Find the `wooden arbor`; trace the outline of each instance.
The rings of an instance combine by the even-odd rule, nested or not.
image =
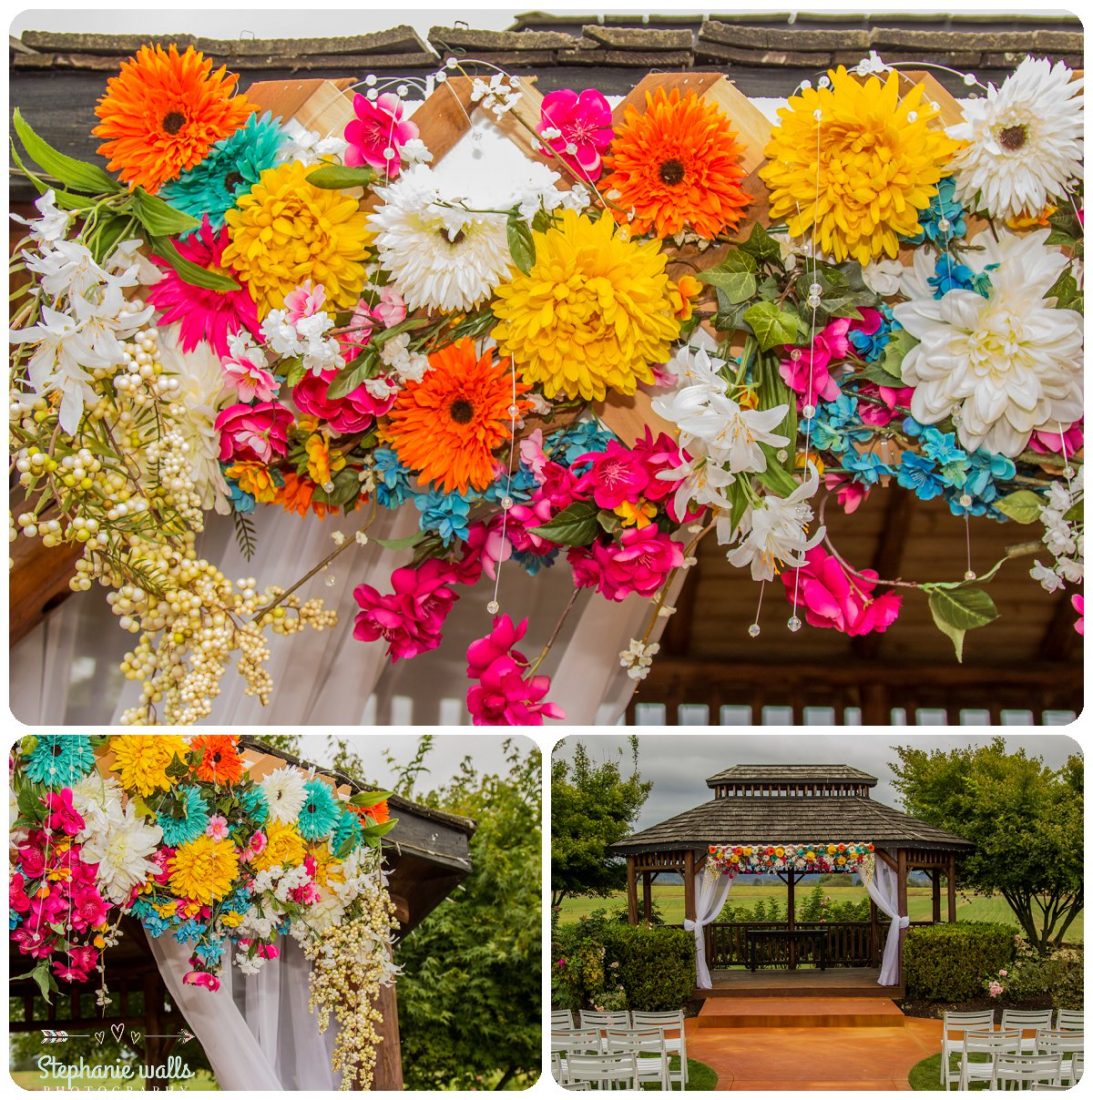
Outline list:
[[[75,986],[56,995],[48,1006],[30,977],[11,981],[11,1033],[34,1033],[46,1028],[90,1033],[115,1028],[120,1042],[130,1048],[145,1065],[161,1065],[171,1053],[192,1040],[186,1020],[169,995],[139,921],[126,917],[122,921],[123,936],[119,944],[105,953],[106,982],[114,998],[110,1009],[96,1009],[93,985]],[[476,827],[473,821],[393,796],[387,800],[397,824],[382,840],[388,886],[398,923],[395,945],[421,922],[470,874],[469,841]],[[383,1018],[377,1029],[381,1037],[372,1088],[376,1090],[401,1090],[403,1085],[396,984],[382,989],[378,1006]],[[245,736],[239,740],[251,775],[259,778],[287,762],[308,768],[311,764]],[[340,790],[360,786],[338,772],[316,767],[315,772]],[[9,974],[27,974],[30,961],[9,946]],[[156,1079],[149,1079],[148,1088],[157,1088]],[[17,1003],[20,1019],[14,1019]]]
[[[629,921],[652,919],[652,881],[663,872],[677,873],[683,878],[686,919],[694,921],[696,876],[704,870],[709,845],[723,843],[759,844],[821,842],[873,842],[877,858],[897,872],[899,913],[907,916],[907,876],[912,870],[926,870],[932,881],[932,922],[942,920],[942,875],[947,881],[947,920],[956,921],[956,863],[959,856],[971,850],[971,843],[871,799],[870,794],[878,779],[846,765],[737,765],[707,778],[714,799],[611,845],[611,851],[627,859]],[[778,875],[787,885],[787,930],[798,928],[795,910],[795,886],[800,874],[791,870]],[[741,961],[738,943],[735,953],[711,950],[714,924],[707,927],[707,954],[713,967]],[[875,962],[880,939],[878,910],[871,901],[867,958]],[[846,965],[864,965],[861,950],[832,961]],[[643,886],[639,909],[638,878]]]

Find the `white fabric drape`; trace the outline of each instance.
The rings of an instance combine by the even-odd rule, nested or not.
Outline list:
[[[330,1050],[336,1025],[332,1023],[325,1036],[319,1032],[315,1016],[308,1009],[308,963],[298,945],[288,937],[281,937],[279,958],[268,961],[256,975],[243,975],[226,956],[218,991],[183,984],[191,949],[169,937],[147,937],[165,985],[209,1059],[219,1087],[223,1090],[285,1091],[337,1089],[339,1077],[330,1069]]]
[[[706,958],[704,928],[715,920],[719,916],[728,896],[735,876],[722,874],[703,873],[695,882],[695,920],[684,920],[684,928],[694,932],[696,948],[696,965],[697,987],[705,989],[712,988],[712,981]]]
[[[861,878],[869,896],[881,911],[892,918],[883,953],[879,984],[884,986],[897,985],[899,981],[899,952],[900,930],[909,927],[909,917],[905,914],[899,914],[898,891],[898,874],[884,862],[877,859],[873,875],[862,874]]]

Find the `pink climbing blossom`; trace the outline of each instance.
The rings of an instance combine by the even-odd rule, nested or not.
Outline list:
[[[537,129],[544,143],[582,179],[597,180],[603,171],[602,155],[610,145],[613,136],[611,108],[604,96],[596,89],[585,89],[579,93],[569,89],[561,89],[546,94],[541,105],[541,118]]]
[[[819,400],[834,401],[841,392],[837,380],[831,373],[831,367],[840,363],[846,358],[850,346],[847,336],[850,325],[849,318],[838,318],[829,322],[813,341],[810,350],[806,347],[787,348],[787,358],[780,364],[779,373],[788,386],[799,395],[798,403],[801,408],[807,405],[815,406]]]
[[[467,676],[475,682],[467,691],[467,705],[475,725],[542,725],[544,718],[564,719],[564,711],[554,703],[542,701],[550,689],[550,678],[544,675],[529,674],[530,664],[525,655],[512,647],[526,634],[527,618],[515,625],[507,614],[495,617],[490,634],[471,643],[467,651]]]
[[[683,546],[652,524],[641,528],[629,528],[622,533],[618,540],[605,543],[597,541],[588,547],[574,547],[567,556],[573,570],[576,587],[593,587],[608,600],[619,601],[634,593],[649,598],[658,590],[672,571],[683,564]]]
[[[412,121],[403,118],[404,106],[398,96],[386,92],[372,101],[359,93],[354,97],[353,106],[356,117],[346,125],[343,135],[349,146],[345,155],[345,165],[352,167],[369,166],[384,178],[393,179],[399,174],[401,167],[401,147],[419,136],[418,127]],[[386,150],[391,150],[392,156],[385,156]]]
[[[1079,617],[1075,623],[1074,628],[1080,635],[1084,636],[1084,597],[1080,594],[1076,594],[1071,597],[1072,607]]]
[[[814,627],[834,629],[851,637],[884,631],[897,619],[902,597],[891,591],[874,597],[877,575],[873,570],[864,570],[859,574],[850,574],[837,559],[818,545],[806,552],[807,566],[787,570],[780,575],[788,600],[792,601],[796,591],[798,605],[805,608],[806,621]]]

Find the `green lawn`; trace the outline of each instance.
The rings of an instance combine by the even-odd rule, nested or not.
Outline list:
[[[1001,896],[986,897],[971,895],[966,900],[958,894],[957,917],[961,920],[990,921],[1018,925],[1011,909]],[[625,892],[619,892],[606,898],[588,897],[568,898],[562,904],[560,919],[563,923],[574,921],[598,909],[623,912],[626,907]],[[672,925],[683,921],[683,884],[653,884],[653,898],[664,920]],[[743,907],[750,907],[761,898],[775,898],[784,903],[787,889],[781,884],[741,885],[733,886],[728,903]],[[929,887],[913,886],[908,889],[909,913],[912,920],[929,920],[932,912],[931,891]],[[825,886],[825,891],[835,901],[854,901],[866,896],[864,888],[859,885]],[[1079,914],[1068,930],[1067,941],[1077,943],[1083,942],[1083,914]],[[797,899],[802,899],[812,888],[809,884],[797,887]],[[943,893],[942,904],[942,918],[947,914],[947,903]]]

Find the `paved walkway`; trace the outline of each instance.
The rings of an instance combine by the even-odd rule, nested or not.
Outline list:
[[[717,1090],[821,1090],[844,1091],[873,1090],[909,1090],[907,1075],[914,1064],[940,1050],[941,1021],[907,1018],[903,1027],[854,1027],[698,1028],[696,1018],[687,1020],[687,1055],[711,1066],[718,1074]]]

